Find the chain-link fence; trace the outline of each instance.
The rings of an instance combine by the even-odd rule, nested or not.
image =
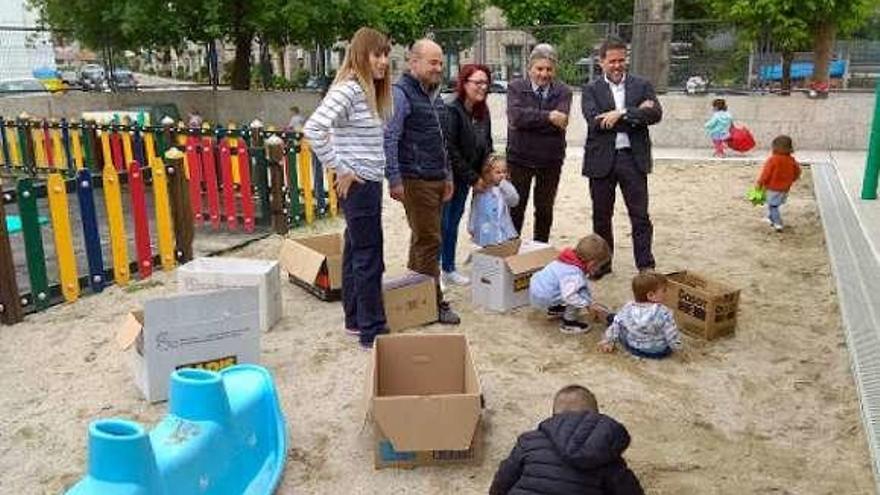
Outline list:
[[[530,50],[537,44],[544,42],[553,44],[559,53],[558,77],[569,85],[578,86],[601,75],[598,58],[598,46],[610,35],[618,36],[629,45],[629,67],[634,73],[655,74],[657,89],[685,90],[689,84],[716,90],[747,91],[774,89],[780,85],[781,56],[770,39],[755,43],[732,24],[719,21],[699,20],[691,21],[628,23],[604,23],[516,28],[487,28],[436,30],[430,35],[443,47],[446,57],[447,80],[452,81],[461,65],[467,63],[484,63],[492,69],[495,89],[503,92],[505,82],[526,75]],[[830,68],[833,88],[871,88],[880,75],[880,43],[860,40],[846,40],[835,43]],[[792,80],[795,87],[806,85],[812,72],[812,53],[799,53],[795,55]]]

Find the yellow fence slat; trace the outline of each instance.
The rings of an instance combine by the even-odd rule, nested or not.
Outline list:
[[[325,184],[327,188],[329,201],[329,208],[331,216],[336,217],[338,209],[338,204],[336,192],[335,187],[335,174],[333,170],[327,169],[325,174],[326,178]]]
[[[81,138],[81,132],[78,130],[73,130],[73,128],[70,132],[71,143],[74,163],[77,170],[80,170],[84,168],[84,162],[82,145]]]
[[[11,165],[17,167],[23,166],[23,162],[19,148],[18,137],[15,128],[8,128],[4,131],[6,132],[6,137],[9,147]]]
[[[127,170],[129,164],[133,161],[132,140],[132,134],[129,132],[120,132],[121,138],[122,138],[123,150],[124,164]]]
[[[315,217],[315,208],[312,173],[312,154],[309,146],[306,142],[302,142],[298,163],[299,171],[298,175],[300,184],[303,190],[305,213],[305,219],[307,224],[312,224]]]
[[[48,167],[47,159],[44,146],[42,129],[31,129],[30,131],[32,136],[34,149],[34,158],[36,166],[44,168]]]
[[[115,171],[115,167],[113,163],[110,144],[109,133],[98,130],[100,134],[100,138],[101,142],[103,159],[104,163],[104,168],[113,168]]]
[[[130,280],[129,262],[127,240],[123,214],[120,183],[117,172],[111,161],[105,160],[105,165],[102,172],[103,180],[103,185],[110,237],[114,271],[114,278],[117,285],[127,285]],[[102,135],[102,141],[106,139],[107,135]]]
[[[240,184],[240,179],[239,158],[237,154],[232,154],[233,152],[237,153],[238,142],[237,138],[230,137],[228,141],[230,152],[230,160],[232,172],[232,179],[234,184]]]
[[[156,217],[156,227],[160,257],[163,270],[168,271],[173,270],[176,264],[174,252],[175,245],[169,195],[168,180],[163,161],[151,154],[150,164],[152,172],[154,200]]]
[[[52,155],[54,168],[58,169],[62,169],[66,168],[66,154],[63,146],[61,133],[61,129],[50,129],[50,135],[52,142]]]
[[[79,299],[80,291],[77,269],[77,264],[74,252],[73,240],[68,212],[68,200],[64,180],[59,173],[51,173],[47,182],[47,192],[52,223],[52,227],[62,293],[65,300],[71,302]]]

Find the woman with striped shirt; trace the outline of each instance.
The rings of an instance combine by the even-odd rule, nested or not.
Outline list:
[[[358,336],[363,347],[371,348],[376,335],[386,332],[386,320],[382,301],[383,241],[381,218],[382,190],[385,162],[383,143],[383,121],[390,117],[392,102],[388,66],[389,40],[385,35],[371,28],[361,28],[354,34],[342,65],[333,84],[317,109],[305,124],[304,133],[323,166],[335,171],[335,187],[347,224],[344,237],[342,294],[346,331]]]

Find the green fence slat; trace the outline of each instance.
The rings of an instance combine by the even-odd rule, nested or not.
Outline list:
[[[49,307],[49,286],[47,276],[46,261],[39,220],[36,195],[31,178],[25,178],[18,181],[17,190],[19,212],[22,222],[22,231],[24,238],[26,255],[30,284],[30,290],[36,310],[41,310]]]

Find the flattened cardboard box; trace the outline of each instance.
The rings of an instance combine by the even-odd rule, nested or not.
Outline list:
[[[413,272],[395,277],[383,277],[383,301],[387,323],[390,332],[397,332],[405,329],[424,325],[436,322],[438,318],[436,287],[434,278]]]
[[[143,312],[130,312],[117,335],[117,341],[122,348],[129,351],[135,382],[149,402],[167,400],[170,375],[175,369],[195,367],[218,371],[233,364],[248,363],[259,364],[261,331],[257,287],[250,287],[177,295],[145,301]]]
[[[521,242],[518,238],[505,243],[483,248],[473,253],[472,262],[472,296],[473,304],[490,310],[502,312],[529,304],[529,284],[532,275],[558,257],[559,251],[547,244],[536,242]]]
[[[667,274],[669,285],[665,304],[672,309],[679,328],[687,334],[704,339],[711,340],[734,333],[735,329],[740,290],[731,288],[708,277],[692,271],[681,271]]]
[[[339,233],[292,239],[284,239],[280,253],[280,260],[282,268],[287,271],[291,282],[302,287],[322,300],[329,301],[339,300],[341,296],[342,274],[342,259],[343,239]]]
[[[214,289],[257,286],[259,292],[260,326],[262,331],[268,331],[283,315],[280,285],[280,270],[278,261],[227,257],[203,257],[191,261],[179,267],[177,271],[179,292],[198,292]]]
[[[371,363],[368,369],[365,395],[370,418],[374,427],[374,465],[377,469],[393,467],[412,467],[423,465],[481,463],[483,450],[480,422],[482,403],[481,387],[465,335],[458,334],[396,334],[378,336],[375,342]]]

